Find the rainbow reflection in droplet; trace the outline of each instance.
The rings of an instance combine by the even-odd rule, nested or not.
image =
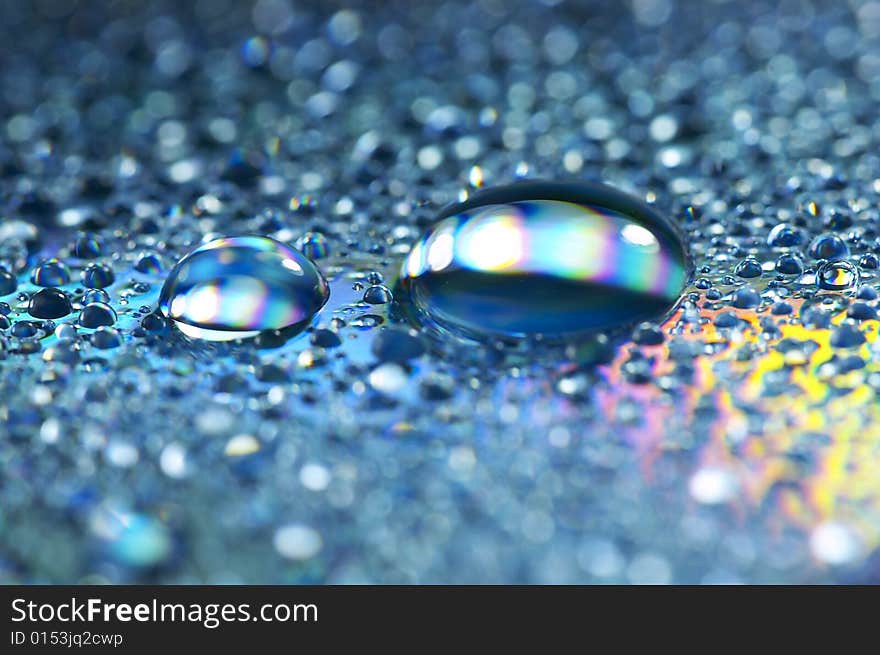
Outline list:
[[[683,243],[671,224],[638,200],[604,185],[538,182],[523,182],[483,192],[442,212],[438,221],[414,246],[402,265],[400,282],[409,303],[421,319],[468,336],[557,336],[613,328],[663,316],[676,302],[688,278],[688,258]]]
[[[187,336],[217,341],[251,337],[267,330],[279,330],[306,324],[327,301],[329,294],[328,285],[319,271],[304,255],[273,239],[255,236],[217,238],[186,255],[171,271],[160,293],[159,308]]]

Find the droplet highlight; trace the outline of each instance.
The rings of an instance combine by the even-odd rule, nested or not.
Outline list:
[[[674,225],[642,202],[606,185],[529,181],[487,190],[441,212],[437,221],[413,247],[402,265],[399,283],[403,293],[394,295],[421,321],[469,337],[523,337],[533,335],[556,337],[626,326],[662,316],[672,308],[688,280],[690,264],[685,246]]]

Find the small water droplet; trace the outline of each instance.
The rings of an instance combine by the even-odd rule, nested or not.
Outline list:
[[[863,302],[857,302],[851,305],[847,311],[847,316],[857,320],[877,320],[878,317],[875,309],[869,305]]]
[[[264,331],[304,326],[326,302],[329,296],[328,284],[314,265],[300,253],[271,238],[255,236],[217,238],[186,255],[171,271],[160,293],[159,308],[186,335],[215,341],[253,337]]]
[[[160,332],[166,328],[166,322],[164,317],[160,314],[156,312],[149,313],[141,319],[140,324],[147,332]]]
[[[857,267],[851,263],[846,261],[832,261],[824,264],[819,270],[817,274],[817,280],[820,288],[828,290],[844,290],[854,286],[859,280],[859,273]]]
[[[838,236],[831,234],[825,234],[816,237],[810,244],[809,249],[809,255],[816,259],[834,260],[845,259],[850,256],[850,250],[846,243]]]
[[[321,232],[307,232],[295,242],[296,248],[302,252],[308,258],[314,260],[324,258],[329,254],[329,246],[327,238]]]
[[[64,323],[57,326],[54,331],[55,336],[59,339],[68,339],[72,340],[77,338],[77,329],[72,323]]]
[[[134,266],[135,270],[144,274],[153,275],[159,274],[163,268],[162,261],[159,255],[155,253],[142,253],[138,258]]]
[[[857,291],[856,297],[862,300],[875,300],[878,298],[878,294],[877,290],[872,287],[868,285],[861,285]]]
[[[365,290],[363,297],[364,302],[371,304],[385,304],[390,302],[393,298],[391,291],[387,288],[381,285],[372,285]]]
[[[56,259],[50,259],[39,264],[32,272],[31,280],[33,284],[44,287],[51,287],[62,286],[70,282],[70,271],[64,263]]]
[[[316,368],[324,365],[327,361],[327,353],[323,348],[317,347],[302,350],[297,357],[297,364],[303,368]]]
[[[442,212],[437,223],[416,243],[403,264],[400,283],[418,318],[469,336],[559,336],[622,326],[661,316],[674,305],[688,278],[689,262],[685,247],[671,223],[637,200],[605,185],[539,182],[531,181],[488,190]]]
[[[31,321],[17,321],[12,327],[10,332],[14,336],[20,338],[27,338],[32,337],[37,334],[38,329],[37,327],[38,323]]]
[[[101,289],[111,285],[115,281],[115,276],[112,269],[106,264],[96,264],[94,263],[87,266],[82,273],[82,281],[85,287],[92,289]]]
[[[93,259],[99,257],[103,254],[104,247],[103,242],[100,237],[92,233],[82,233],[74,244],[74,252],[75,256],[81,259]]]
[[[14,293],[17,288],[17,282],[15,276],[3,268],[0,268],[0,296],[5,296]]]
[[[804,269],[803,259],[795,253],[787,253],[780,256],[776,261],[775,268],[778,273],[785,275],[800,275]]]
[[[791,314],[793,310],[792,306],[788,303],[780,301],[775,303],[771,307],[771,313],[778,316],[787,315]]]
[[[102,289],[89,289],[82,295],[81,303],[83,306],[97,302],[108,304],[110,303],[110,297],[108,293]]]
[[[112,307],[104,303],[98,302],[94,302],[84,306],[79,315],[79,323],[82,327],[92,329],[104,326],[112,326],[116,321],[117,317],[115,312]]]
[[[350,324],[354,328],[361,330],[368,330],[378,326],[384,322],[384,318],[380,316],[371,314],[365,314],[353,319]]]
[[[804,236],[802,231],[791,225],[786,223],[782,223],[775,226],[769,233],[767,239],[767,244],[772,247],[791,247],[799,245],[803,242]]]
[[[760,295],[754,290],[748,287],[737,289],[733,294],[731,300],[731,306],[742,309],[749,309],[757,307],[760,303]]]
[[[332,349],[340,346],[342,342],[338,334],[334,331],[326,329],[319,329],[312,334],[310,340],[312,344],[327,349]]]
[[[119,332],[115,328],[106,326],[100,326],[91,336],[91,342],[96,348],[104,350],[115,348],[121,345],[121,338]]]
[[[860,258],[859,265],[862,269],[876,270],[880,266],[880,258],[873,253],[867,253]]]
[[[865,343],[865,337],[857,327],[847,324],[843,324],[834,329],[830,336],[829,341],[830,345],[837,348],[850,348],[859,346]]]
[[[740,277],[745,278],[751,278],[760,277],[763,271],[760,262],[754,258],[749,257],[743,260],[737,265],[734,272]]]
[[[664,334],[660,328],[649,323],[642,323],[633,331],[632,340],[636,343],[641,345],[652,346],[661,345],[665,340]]]

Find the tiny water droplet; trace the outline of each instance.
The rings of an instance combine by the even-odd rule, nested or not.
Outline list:
[[[676,302],[688,278],[689,261],[684,245],[673,225],[642,202],[605,185],[528,181],[487,190],[443,211],[432,228],[416,243],[402,265],[400,285],[405,293],[400,294],[419,319],[472,337],[545,335],[552,337],[625,326],[664,315]]]
[[[198,248],[183,258],[170,272],[160,294],[159,308],[185,335],[216,341],[253,337],[261,332],[304,326],[326,302],[329,296],[328,284],[313,263],[300,253],[273,239],[257,236],[241,236],[216,239]]]

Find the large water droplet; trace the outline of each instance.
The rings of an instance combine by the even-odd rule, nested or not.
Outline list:
[[[202,246],[186,256],[171,271],[160,293],[159,308],[185,335],[216,341],[253,337],[265,330],[279,330],[304,326],[330,297],[327,282],[311,261],[298,252],[273,239],[256,236],[243,236],[217,239]]]
[[[68,315],[72,310],[71,303],[65,294],[60,290],[56,288],[44,288],[32,296],[29,301],[28,308],[28,313],[35,318],[48,319],[53,319],[62,317]]]
[[[441,212],[438,222],[417,242],[403,263],[400,283],[404,305],[425,321],[472,337],[545,335],[551,337],[619,327],[664,315],[678,299],[689,275],[689,260],[680,236],[670,222],[636,199],[605,185],[532,181],[487,190]]]

